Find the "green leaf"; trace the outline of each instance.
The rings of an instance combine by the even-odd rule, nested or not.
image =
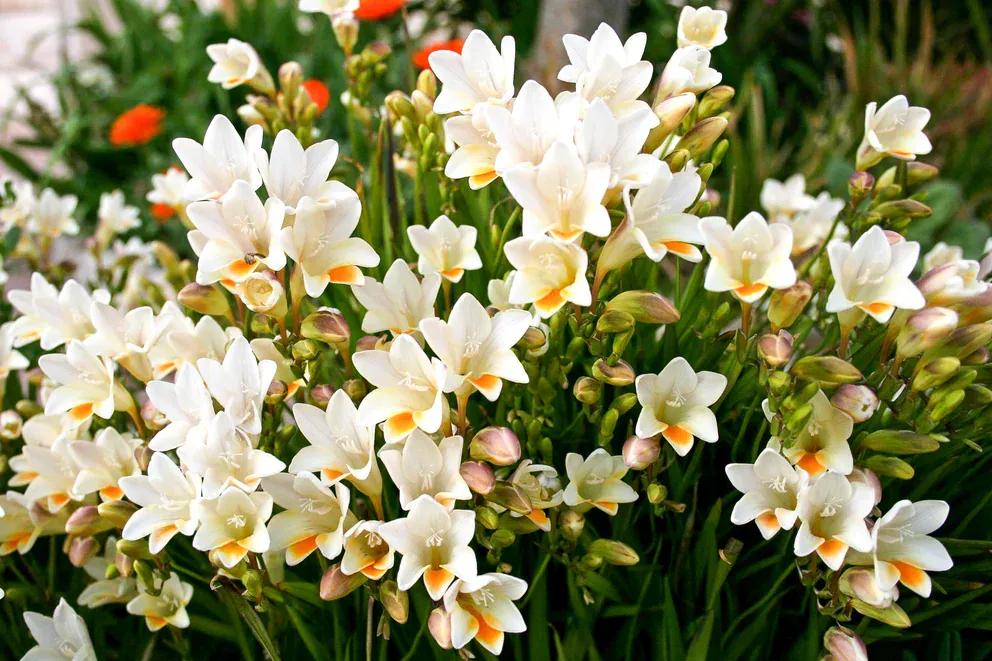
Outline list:
[[[217,591],[221,599],[234,608],[247,625],[262,647],[266,657],[272,661],[279,661],[281,657],[276,644],[272,639],[258,614],[246,600],[229,587],[224,587]]]

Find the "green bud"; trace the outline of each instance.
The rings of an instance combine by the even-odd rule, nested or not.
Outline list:
[[[615,409],[612,408],[607,410],[602,419],[600,426],[600,439],[607,439],[612,436],[619,418],[619,412]]]
[[[872,209],[872,214],[885,219],[890,219],[903,218],[907,217],[912,219],[929,217],[932,213],[932,209],[928,206],[914,199],[908,198],[907,199],[897,200],[882,203]]]
[[[603,563],[603,558],[593,553],[588,553],[582,557],[581,561],[584,567],[590,570],[595,570],[600,568]]]
[[[396,582],[392,580],[388,580],[383,582],[380,588],[380,599],[384,608],[391,618],[399,624],[403,624],[407,621],[409,613],[409,598],[407,592],[400,590]]]
[[[244,594],[253,601],[257,601],[261,598],[263,587],[263,582],[261,574],[257,570],[249,569],[243,573],[240,579],[245,589]]]
[[[920,392],[936,387],[951,378],[960,366],[960,360],[950,356],[946,356],[930,360],[924,363],[922,358],[918,366],[911,385],[913,390]]]
[[[116,528],[122,528],[134,512],[137,511],[137,507],[129,502],[119,500],[101,503],[97,506],[97,510],[101,519],[107,524]]]
[[[573,387],[573,394],[577,400],[586,405],[595,405],[600,399],[603,387],[601,383],[592,377],[584,376],[577,379]]]
[[[155,586],[155,579],[152,567],[147,561],[136,559],[133,564],[133,573],[137,576],[139,581],[149,590],[154,590]]]
[[[341,389],[345,391],[353,401],[357,403],[364,397],[367,392],[367,387],[364,381],[360,379],[349,379],[342,384]]]
[[[884,429],[869,434],[861,440],[861,448],[897,455],[919,454],[932,452],[940,448],[940,442],[931,436],[907,430],[898,430]]]
[[[501,528],[493,532],[490,538],[490,543],[495,550],[507,548],[515,542],[516,538],[515,534],[509,530]]]
[[[647,488],[647,497],[650,503],[654,505],[658,505],[668,498],[668,491],[666,486],[658,483],[650,483]]]
[[[491,508],[487,506],[480,506],[475,509],[477,522],[488,530],[495,530],[499,525],[499,515]]]
[[[301,324],[300,334],[305,338],[323,342],[333,346],[350,341],[350,328],[343,315],[337,310],[326,308],[322,308],[308,315]]]
[[[611,334],[624,332],[634,327],[635,323],[635,318],[630,314],[624,311],[607,309],[601,317],[597,321],[596,328],[597,332],[604,334]]]
[[[729,140],[725,139],[721,139],[715,146],[710,156],[710,162],[715,166],[719,166],[722,162],[729,150],[730,144]],[[704,202],[700,208],[700,215],[704,215],[709,212],[709,207],[707,202]],[[704,207],[706,211],[703,211]]]
[[[687,161],[692,157],[689,151],[683,148],[677,148],[664,159],[672,172],[682,171]]]
[[[181,289],[177,296],[179,303],[185,307],[202,314],[227,317],[231,314],[229,305],[226,297],[218,287],[211,285],[202,285],[195,283],[190,283]]]
[[[927,414],[929,419],[935,423],[945,418],[953,412],[963,402],[965,394],[963,389],[957,389],[936,393],[931,397],[927,407]]]
[[[638,401],[636,393],[626,393],[614,399],[614,400],[610,406],[611,409],[617,411],[620,416],[628,412]]]
[[[734,88],[726,85],[719,85],[712,88],[704,95],[699,104],[699,109],[698,116],[703,118],[710,117],[721,111],[733,98],[735,94]]]
[[[626,313],[637,322],[655,324],[667,324],[677,322],[680,318],[680,314],[671,301],[658,293],[644,290],[632,290],[621,293],[607,303],[606,308],[608,313],[613,311]],[[599,328],[597,323],[597,329],[601,332],[606,332]]]
[[[768,310],[768,318],[772,325],[773,330],[789,328],[801,314],[812,297],[812,287],[808,282],[800,280],[790,287],[785,289],[775,289],[771,295]]]
[[[416,89],[430,98],[435,98],[437,95],[437,79],[434,73],[429,69],[425,69],[418,75],[416,83]]]
[[[513,512],[520,514],[529,514],[533,508],[530,499],[524,491],[515,485],[509,482],[497,481],[491,492],[486,496],[486,500],[490,502],[501,506]]]
[[[612,386],[624,387],[633,384],[636,374],[631,366],[626,362],[622,360],[617,361],[615,365],[610,365],[605,359],[598,359],[592,366],[592,375],[596,380]]]
[[[584,528],[585,518],[583,514],[575,510],[570,509],[564,511],[559,518],[558,524],[562,534],[567,540],[574,542],[580,537]]]
[[[690,157],[694,159],[698,158],[717,141],[726,129],[729,123],[726,118],[718,116],[700,120],[686,134],[682,136],[677,145],[676,150],[680,151],[684,150],[688,152]]]
[[[791,370],[791,374],[796,377],[815,382],[824,386],[831,386],[860,381],[864,378],[861,372],[851,364],[837,357],[831,356],[807,356],[797,361]]]
[[[308,339],[304,339],[293,344],[292,349],[292,355],[295,360],[300,362],[312,360],[317,357],[319,350],[318,346],[315,341]]]
[[[799,407],[794,411],[788,414],[785,418],[786,427],[793,433],[797,433],[806,427],[808,424],[813,412],[812,404],[806,403]]]
[[[601,557],[606,562],[612,565],[621,566],[631,566],[636,565],[639,561],[639,557],[635,550],[629,546],[619,541],[607,539],[597,539],[590,544],[588,548],[589,552]]]
[[[930,164],[917,161],[906,163],[907,173],[907,184],[910,186],[916,186],[931,180],[937,177],[940,169]],[[878,179],[878,185],[881,187],[895,184],[896,167],[891,167],[884,172]]]
[[[791,387],[792,379],[785,371],[775,371],[770,373],[768,379],[769,386],[773,393],[777,395],[781,395]]]
[[[884,455],[873,455],[864,460],[864,466],[879,475],[905,480],[911,479],[914,476],[915,472],[912,466],[903,460],[896,457]]]
[[[398,90],[394,90],[385,96],[385,104],[391,115],[392,122],[398,122],[402,117],[412,118],[416,116],[415,110],[410,98],[405,94]]]

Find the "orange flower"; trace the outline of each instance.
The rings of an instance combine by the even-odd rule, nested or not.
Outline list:
[[[176,213],[174,208],[168,204],[160,203],[153,203],[150,210],[153,217],[159,220],[167,220],[172,217]]]
[[[160,108],[144,104],[140,104],[117,116],[110,130],[109,139],[114,146],[133,146],[146,144],[158,135],[162,129],[161,125],[166,113]]]
[[[387,18],[402,9],[405,4],[405,0],[361,0],[359,7],[354,14],[357,19],[373,21]]]
[[[464,41],[460,37],[445,41],[435,41],[427,44],[411,56],[415,66],[421,69],[429,69],[429,55],[434,52],[438,51],[447,50],[457,53],[461,53]]]
[[[330,93],[326,85],[316,79],[305,80],[302,85],[313,102],[317,105],[319,112],[323,112],[329,103],[330,97]]]

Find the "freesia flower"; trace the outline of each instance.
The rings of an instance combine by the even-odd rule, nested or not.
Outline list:
[[[13,202],[0,206],[0,222],[5,232],[13,227],[26,227],[37,203],[37,198],[33,184],[29,181],[24,180],[15,182],[11,184],[13,195]]]
[[[473,295],[465,293],[455,302],[447,321],[433,318],[423,320],[419,326],[427,343],[448,369],[448,390],[466,394],[478,389],[489,401],[495,401],[500,394],[503,378],[518,383],[527,383],[530,379],[512,349],[530,326],[530,314],[521,310],[504,310],[491,318],[486,310]]]
[[[236,327],[222,328],[218,322],[212,317],[205,315],[194,324],[190,318],[184,316],[176,319],[170,329],[163,332],[160,342],[156,343],[149,352],[149,357],[152,363],[155,377],[161,379],[184,364],[196,365],[197,361],[203,358],[214,360],[223,360],[229,340],[240,335],[240,329]]]
[[[110,144],[117,147],[134,147],[147,144],[162,132],[162,125],[167,113],[161,108],[146,104],[138,104],[118,116],[111,126],[108,137]]]
[[[589,39],[578,35],[566,34],[562,39],[569,61],[559,72],[558,79],[565,82],[574,83],[578,97],[590,102],[601,97],[617,115],[622,116],[629,110],[642,106],[639,98],[648,87],[653,71],[652,63],[641,60],[646,43],[646,34],[641,31],[632,35],[623,43],[612,27],[602,22]]]
[[[350,494],[347,488],[340,482],[335,485],[334,492],[322,485],[313,474],[304,472],[297,475],[282,473],[263,479],[263,488],[284,511],[277,514],[269,521],[268,528],[271,541],[270,549],[274,551],[285,549],[286,563],[291,566],[299,564],[316,549],[327,559],[335,559],[343,550],[345,530],[350,528],[355,519],[349,511]]]
[[[927,108],[911,106],[904,95],[898,95],[893,97],[879,108],[876,102],[870,102],[865,108],[865,134],[858,150],[856,166],[858,170],[865,170],[880,162],[885,156],[892,156],[904,160],[914,160],[916,156],[930,153],[932,148],[929,140],[923,131],[930,118],[930,112]]]
[[[53,189],[45,188],[37,200],[27,225],[28,231],[54,238],[64,234],[71,235],[79,234],[79,225],[73,217],[78,201],[77,197],[73,195],[59,196]]]
[[[155,555],[178,533],[188,536],[193,534],[199,523],[197,503],[200,492],[201,478],[194,474],[184,474],[166,454],[156,452],[151,457],[146,475],[134,475],[121,478],[118,483],[127,498],[141,508],[129,518],[122,531],[123,540],[135,540],[149,536],[149,550]]]
[[[853,245],[837,240],[831,242],[827,247],[831,269],[836,282],[825,305],[828,312],[845,312],[854,308],[868,314],[881,323],[888,322],[896,308],[909,309],[921,309],[925,304],[924,297],[910,279],[919,254],[919,244],[912,241],[899,241],[891,243],[885,232],[876,224],[863,234]]]
[[[190,364],[186,363],[179,367],[174,383],[162,381],[153,381],[147,384],[146,391],[149,399],[156,409],[164,415],[168,423],[156,433],[149,443],[149,448],[158,451],[168,451],[179,447],[188,442],[197,443],[205,439],[208,427],[215,414],[212,399],[196,369]]]
[[[203,477],[202,494],[204,498],[216,498],[229,487],[235,487],[249,493],[257,489],[262,478],[277,474],[285,468],[285,464],[269,453],[253,448],[249,440],[236,429],[229,415],[222,411],[215,416],[209,425],[205,439],[198,443],[188,442],[180,447],[179,456],[187,470]]]
[[[474,639],[491,653],[498,655],[503,651],[504,633],[521,633],[527,630],[523,617],[513,601],[521,599],[527,591],[527,582],[521,579],[501,573],[486,573],[470,579],[461,579],[454,581],[445,594],[443,601],[451,622],[451,644],[456,649],[461,649]]]
[[[621,456],[611,456],[604,448],[597,448],[585,459],[578,453],[568,453],[565,458],[566,470],[569,482],[564,491],[563,500],[566,505],[587,509],[595,507],[612,516],[617,513],[619,504],[633,502],[638,498],[637,492],[629,485],[622,481],[623,476],[629,471]]]
[[[5,495],[0,495],[0,553],[0,557],[16,552],[23,555],[31,550],[40,535],[64,534],[65,516],[56,517],[32,507],[33,502],[22,493],[8,490]]]
[[[722,74],[710,66],[711,54],[708,49],[697,45],[689,45],[676,50],[667,63],[662,73],[658,84],[657,99],[662,100],[684,93],[700,94],[719,84],[722,79]]]
[[[462,436],[445,437],[437,444],[420,430],[414,429],[402,446],[385,446],[379,454],[393,482],[398,488],[401,508],[409,510],[413,502],[421,495],[429,495],[449,509],[453,509],[456,500],[468,500],[473,496],[459,471],[463,446]]]
[[[549,318],[567,302],[580,306],[588,306],[591,302],[591,294],[586,276],[588,257],[584,250],[575,244],[563,243],[547,237],[521,237],[508,242],[504,248],[508,261],[517,271],[510,288],[509,301],[513,305],[533,304],[542,318]]]
[[[508,190],[523,208],[523,233],[525,237],[542,235],[547,232],[554,238],[566,242],[576,241],[585,232],[601,237],[609,234],[611,227],[609,215],[602,201],[610,185],[611,169],[607,162],[584,163],[575,147],[569,143],[558,141],[551,145],[540,164],[536,168],[516,167],[504,173],[503,178]]]
[[[474,226],[457,226],[445,215],[441,215],[433,221],[429,228],[421,225],[410,226],[407,230],[410,243],[418,255],[418,269],[422,276],[437,273],[450,282],[459,282],[466,270],[475,270],[482,267],[482,261],[475,247],[477,232]]]
[[[173,149],[191,177],[186,186],[185,195],[187,200],[204,200],[221,198],[238,180],[246,182],[252,192],[262,184],[262,178],[257,168],[254,157],[262,143],[262,127],[257,125],[249,126],[243,140],[227,116],[217,114],[208,127],[202,144],[185,137],[173,140]]]
[[[327,181],[338,156],[339,148],[337,141],[329,139],[317,142],[304,149],[296,136],[289,129],[282,129],[276,137],[270,154],[260,147],[255,153],[257,165],[268,194],[281,200],[290,216],[296,213],[295,208],[303,198],[310,197],[319,207],[328,207],[332,217],[350,218],[357,208],[360,214],[360,204],[356,192],[339,181]]]
[[[697,8],[689,6],[684,6],[680,14],[677,30],[677,43],[680,48],[692,45],[696,45],[711,50],[727,41],[727,36],[725,30],[728,16],[726,11],[713,9],[705,6]]]
[[[23,658],[31,661],[45,659],[72,659],[72,661],[98,661],[85,622],[64,599],[60,598],[52,617],[45,616],[35,612],[26,612],[22,615],[37,645],[28,650]]]
[[[154,217],[160,220],[167,220],[178,212],[185,210],[186,206],[185,189],[190,177],[183,170],[177,167],[171,167],[163,173],[151,175],[152,190],[147,193],[146,200],[152,204],[151,212]]]
[[[180,580],[178,573],[171,572],[164,581],[156,577],[154,594],[142,581],[138,585],[138,595],[128,602],[126,608],[129,613],[144,616],[148,629],[153,632],[160,630],[168,624],[178,628],[187,628],[190,623],[186,608],[193,595],[193,586]]]
[[[706,250],[712,259],[705,274],[704,289],[717,292],[730,291],[744,303],[754,303],[770,288],[777,289],[787,288],[795,283],[796,273],[790,258],[792,247],[792,233],[789,227],[780,223],[768,225],[763,217],[756,212],[750,212],[732,229],[725,219],[715,217],[703,219],[700,224]]]
[[[637,376],[635,383],[637,396],[642,408],[636,424],[636,434],[642,438],[649,438],[660,433],[671,445],[678,455],[683,456],[691,449],[695,438],[711,443],[718,441],[718,433],[716,417],[710,407],[717,402],[728,384],[725,375],[707,371],[695,372],[683,357],[675,357],[657,375],[649,374]]]
[[[71,340],[84,340],[95,331],[90,314],[92,302],[108,303],[110,294],[104,290],[96,290],[91,294],[75,280],[69,279],[60,291],[48,283],[40,273],[34,272],[31,278],[30,290],[15,290],[10,292],[9,301],[23,315],[13,322],[13,331],[16,337],[15,346],[22,346],[37,339],[41,339],[41,348],[47,350],[55,349]]]
[[[490,107],[486,109],[485,115],[498,147],[498,154],[495,159],[495,171],[501,174],[515,166],[522,165],[536,166],[540,164],[549,148],[558,140],[572,141],[577,118],[576,104],[556,101],[544,86],[532,79],[523,84],[510,109],[502,107]]]
[[[407,335],[400,335],[393,340],[388,351],[374,350],[356,352],[353,358],[355,369],[377,389],[365,396],[359,404],[357,422],[362,425],[373,425],[384,421],[383,430],[387,444],[401,440],[418,427],[428,433],[434,433],[440,428],[445,404],[443,393],[447,378],[447,368],[439,359],[428,357],[413,338]]]
[[[983,279],[979,262],[963,259],[950,262],[930,269],[915,284],[923,295],[928,306],[954,306],[978,303],[980,297],[989,290],[990,284]]]
[[[478,30],[473,30],[465,40],[460,53],[448,50],[440,50],[430,54],[428,60],[432,70],[442,84],[441,90],[434,102],[434,113],[445,114],[456,112],[469,113],[479,104],[489,104],[505,106],[513,96],[514,90],[513,77],[514,73],[515,45],[513,37],[507,36],[502,38],[499,52],[488,36]]]
[[[221,84],[224,89],[231,89],[246,83],[259,85],[264,88],[266,81],[271,88],[272,83],[271,78],[261,62],[258,54],[252,45],[231,37],[226,43],[209,44],[206,49],[207,54],[214,63],[208,75],[208,82]]]
[[[367,309],[362,321],[362,330],[367,333],[376,333],[388,330],[395,335],[416,332],[421,320],[434,317],[434,302],[440,287],[441,277],[436,274],[427,274],[420,281],[402,259],[396,259],[390,267],[381,283],[370,277],[365,278],[364,284],[352,286],[352,290],[356,298]]]
[[[60,438],[49,447],[38,445],[26,445],[23,449],[23,453],[36,475],[28,485],[24,495],[31,502],[42,502],[47,511],[54,514],[60,512],[64,506],[72,500],[81,501],[85,495],[74,490],[79,468],[68,453],[69,441]]]
[[[497,178],[496,161],[500,150],[488,121],[488,107],[479,106],[469,114],[456,116],[446,119],[444,125],[445,134],[456,147],[446,163],[444,171],[445,176],[451,179],[468,178],[471,190],[479,190]]]
[[[853,430],[853,421],[849,415],[834,406],[821,389],[810,400],[813,409],[807,425],[799,431],[792,442],[786,447],[782,447],[782,452],[791,463],[801,468],[813,478],[826,470],[845,475],[849,474],[853,468],[853,457],[848,440]]]
[[[939,241],[924,255],[922,268],[924,275],[935,268],[949,264],[964,261],[963,250],[960,246],[954,245],[950,245],[943,241]]]
[[[803,557],[815,552],[829,568],[837,571],[843,563],[849,548],[862,552],[871,551],[872,540],[864,520],[874,507],[872,489],[861,483],[853,483],[840,473],[826,472],[813,481],[810,487],[799,494],[798,514],[801,524],[794,546],[796,556]]]
[[[354,13],[359,7],[359,0],[299,0],[298,7],[300,11],[314,13],[323,13],[331,17],[341,14],[350,13]]]
[[[805,191],[806,183],[805,178],[800,172],[791,176],[783,182],[773,179],[767,179],[763,182],[760,194],[760,203],[771,222],[784,222],[803,212],[812,208],[815,202],[814,198]]]
[[[383,525],[381,521],[359,521],[345,533],[344,554],[340,566],[342,573],[349,576],[360,572],[371,580],[377,580],[393,567],[394,561],[394,550],[382,537],[379,533],[379,529]]]
[[[122,191],[115,190],[108,193],[101,194],[98,210],[98,224],[95,236],[104,243],[108,243],[115,236],[140,226],[139,211],[136,207],[127,205]]]
[[[95,332],[82,342],[94,354],[112,359],[130,372],[136,378],[143,382],[153,379],[153,369],[147,353],[168,327],[169,318],[157,319],[154,312],[150,307],[144,306],[123,313],[108,305],[94,300],[91,307],[90,317]]]
[[[792,254],[799,255],[821,244],[829,238],[844,238],[847,234],[847,228],[842,224],[837,225],[831,237],[830,232],[838,215],[845,205],[843,200],[833,198],[825,192],[817,196],[809,209],[802,211],[785,221],[792,228],[794,240]]]
[[[379,535],[402,556],[397,576],[399,590],[409,590],[422,576],[428,593],[433,600],[440,600],[448,588],[456,578],[469,579],[477,576],[477,563],[475,555],[469,545],[475,533],[475,512],[468,510],[449,511],[429,495],[422,495],[413,502],[406,517],[387,522],[379,526]]]
[[[228,487],[216,499],[203,501],[200,506],[201,524],[192,542],[194,548],[201,551],[214,551],[224,567],[231,568],[243,559],[249,552],[260,553],[268,551],[270,547],[270,537],[265,524],[271,515],[273,506],[272,496],[264,492],[247,493],[237,487]]]
[[[113,535],[109,535],[104,544],[104,551],[102,555],[96,555],[85,563],[83,569],[94,581],[85,587],[77,599],[77,603],[88,608],[97,608],[105,605],[126,603],[138,594],[138,590],[135,577],[117,575],[112,578],[107,578],[109,567],[115,565],[117,550],[116,546],[117,540]]]
[[[797,470],[774,449],[765,448],[753,464],[739,463],[728,464],[724,469],[734,488],[745,495],[736,503],[731,515],[731,521],[736,525],[742,525],[751,521],[755,522],[763,538],[770,539],[781,529],[790,530],[796,522],[799,494],[806,488],[808,479],[805,473]]]
[[[197,366],[209,391],[221,405],[235,426],[247,435],[257,435],[261,430],[261,411],[264,397],[276,371],[276,364],[269,360],[257,360],[247,340],[239,336],[230,344],[222,364],[212,359],[201,359],[197,361]]]
[[[374,442],[374,426],[359,424],[357,418],[358,412],[353,402],[344,390],[336,390],[332,395],[325,411],[308,404],[300,403],[293,405],[293,414],[300,431],[310,445],[303,448],[293,457],[289,467],[291,473],[310,471],[318,473],[325,484],[332,485],[346,479],[363,493],[375,500],[380,498],[382,487],[381,473],[375,457]]]
[[[119,479],[128,476],[141,474],[134,454],[135,450],[141,443],[141,439],[122,436],[118,431],[112,428],[106,428],[99,431],[93,441],[86,440],[74,441],[68,446],[70,456],[79,469],[73,487],[73,492],[82,495],[97,492],[104,501],[115,501],[123,498],[124,492],[118,486]]]
[[[46,416],[67,413],[75,423],[86,422],[93,414],[105,419],[110,418],[116,408],[115,401],[116,386],[114,378],[115,366],[109,359],[96,356],[78,341],[70,341],[65,354],[46,354],[39,359],[39,365],[46,376],[59,384],[50,394],[45,404]]]
[[[509,482],[524,492],[530,501],[532,508],[529,513],[522,515],[516,512],[510,511],[511,517],[525,516],[540,529],[546,532],[550,531],[551,524],[546,510],[556,507],[562,503],[564,496],[557,470],[551,466],[533,463],[531,459],[523,459],[509,478]]]
[[[240,180],[233,183],[228,191],[217,201],[201,201],[190,204],[186,211],[195,229],[188,233],[189,243],[198,256],[197,283],[208,284],[220,281],[229,284],[238,283],[261,266],[279,272],[285,265],[286,259],[281,243],[281,231],[285,216],[285,207],[279,199],[271,197],[263,204],[247,182]]]
[[[23,453],[25,448],[35,446],[50,448],[59,440],[73,440],[83,433],[87,427],[87,423],[77,424],[68,416],[60,415],[49,416],[42,414],[38,414],[25,421],[20,432],[24,442],[22,454],[11,457],[9,466],[15,472],[8,482],[9,486],[17,487],[29,484],[38,474],[38,470],[33,466],[30,457]]]
[[[580,158],[586,163],[607,163],[610,167],[609,190],[614,191],[629,188],[639,188],[651,181],[662,166],[660,161],[653,155],[644,153],[641,150],[651,130],[659,124],[659,119],[649,107],[645,106],[630,111],[620,117],[615,117],[613,112],[602,99],[596,98],[589,106],[581,123],[576,131],[575,141]]]
[[[12,371],[16,371],[23,370],[29,367],[30,363],[25,356],[14,348],[15,339],[14,323],[10,322],[0,325],[0,379],[5,380]]]

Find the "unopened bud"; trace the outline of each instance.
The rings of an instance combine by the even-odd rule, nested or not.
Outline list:
[[[359,27],[359,22],[352,13],[348,12],[335,13],[331,18],[332,29],[338,44],[346,56],[350,56],[358,39]]]
[[[958,326],[958,314],[949,308],[933,307],[917,311],[910,316],[900,331],[897,340],[897,354],[903,358],[907,358],[918,355],[939,344]]]
[[[654,505],[658,505],[666,500],[668,496],[668,489],[662,484],[653,482],[647,486],[647,497],[650,503]]]
[[[791,375],[827,386],[858,382],[864,377],[859,370],[849,363],[837,357],[831,356],[808,356],[798,360],[791,370]]]
[[[768,317],[773,329],[789,328],[801,314],[812,297],[812,288],[809,282],[801,280],[788,288],[774,290],[770,299],[768,311]]]
[[[121,539],[116,542],[116,546],[118,553],[134,560],[143,559],[150,559],[153,557],[149,550],[147,540],[125,540]]]
[[[602,334],[609,334],[622,333],[627,331],[634,327],[635,323],[634,317],[629,313],[619,310],[613,310],[607,309],[597,321],[596,326],[596,331]]]
[[[617,361],[615,365],[610,365],[605,359],[598,359],[592,366],[592,375],[595,379],[608,385],[621,387],[631,385],[634,381],[636,374],[631,365],[625,361],[621,360]]]
[[[907,198],[908,199],[895,200],[881,203],[872,209],[872,213],[884,218],[894,219],[899,218],[922,218],[929,217],[932,213],[932,209],[923,203],[915,199]]]
[[[941,443],[935,438],[926,434],[922,434],[909,430],[884,429],[870,433],[861,440],[861,446],[867,449],[894,455],[906,455],[928,453],[939,449]]]
[[[906,164],[906,178],[908,186],[916,186],[936,178],[939,174],[939,170],[936,166],[918,161],[913,161]],[[891,167],[884,172],[878,179],[878,186],[882,188],[896,184],[902,184],[894,179],[897,171],[897,167]]]
[[[499,528],[493,532],[490,538],[490,544],[494,549],[499,550],[507,548],[515,542],[517,536],[511,530],[504,528]]]
[[[342,572],[339,564],[335,564],[326,570],[321,579],[319,589],[320,598],[326,601],[331,601],[343,598],[355,590],[368,580],[360,571],[348,576]]]
[[[536,350],[544,347],[547,343],[547,334],[541,328],[534,326],[529,326],[520,340],[520,344],[528,350]]]
[[[89,536],[116,527],[103,519],[100,515],[97,506],[93,505],[84,505],[75,510],[66,521],[65,526],[65,532],[70,535],[83,536]]]
[[[137,512],[137,507],[131,503],[122,500],[100,503],[97,507],[100,517],[112,527],[122,528],[136,510]]]
[[[342,384],[341,389],[345,391],[352,400],[352,401],[357,403],[364,397],[367,392],[367,387],[364,381],[360,379],[349,379]]]
[[[962,363],[966,365],[983,365],[989,362],[990,358],[990,349],[983,347],[981,347],[969,354],[962,359]]]
[[[16,439],[20,436],[23,425],[23,418],[16,410],[10,409],[0,413],[0,438],[8,440]]]
[[[442,607],[437,607],[431,611],[427,623],[429,632],[435,641],[441,649],[450,650],[452,647],[451,634],[451,625],[449,616]]]
[[[689,151],[683,148],[677,148],[664,158],[669,167],[672,172],[678,172],[682,170],[691,157],[691,155]]]
[[[392,121],[397,122],[403,117],[408,117],[413,118],[415,115],[414,107],[409,96],[398,90],[394,90],[385,96],[385,104],[391,115]]]
[[[854,200],[861,200],[871,192],[875,184],[875,180],[872,174],[866,171],[858,171],[851,175],[848,180],[848,186],[849,196]]]
[[[415,119],[419,122],[425,121],[429,114],[433,112],[433,99],[418,90],[414,90],[410,97],[415,115]],[[437,139],[435,134],[429,134],[423,145],[425,150],[431,146],[429,142]]]
[[[701,100],[699,106],[699,117],[709,117],[721,111],[733,98],[735,94],[734,88],[726,85],[719,85],[708,90]]]
[[[466,461],[461,464],[459,472],[462,478],[471,490],[476,493],[484,496],[489,494],[492,490],[495,484],[495,476],[491,467],[487,464],[476,461]]]
[[[644,290],[632,290],[621,293],[609,301],[606,306],[607,311],[616,311],[628,313],[637,322],[653,324],[668,324],[677,322],[680,318],[680,314],[671,301],[658,293]]]
[[[239,117],[245,124],[252,125],[259,125],[264,127],[266,123],[266,119],[253,104],[243,104],[237,108],[237,113]]]
[[[663,100],[655,105],[654,111],[659,120],[658,126],[651,130],[644,146],[644,151],[650,153],[659,147],[665,139],[673,133],[696,103],[696,95],[691,93],[683,93]]]
[[[504,427],[489,426],[479,431],[473,438],[469,447],[470,456],[475,460],[488,462],[497,466],[509,466],[519,461],[521,454],[521,446],[517,436],[510,428]]]
[[[309,393],[311,402],[316,406],[323,409],[326,408],[335,390],[334,387],[328,384],[316,384],[310,388]]]
[[[918,366],[910,387],[916,391],[924,391],[936,387],[951,378],[960,367],[961,362],[957,357],[945,356],[927,361],[922,367]]]
[[[384,608],[391,618],[400,625],[407,621],[409,613],[409,599],[408,594],[404,591],[399,590],[397,583],[391,579],[383,582],[380,588],[380,598]]]
[[[488,530],[495,530],[499,525],[499,516],[495,510],[487,506],[480,506],[475,509],[476,515],[476,521],[484,528]]]
[[[776,334],[766,334],[760,337],[757,343],[757,348],[759,356],[764,360],[766,364],[773,368],[780,367],[788,363],[792,356],[793,338],[791,334],[785,330],[781,330]]]
[[[854,631],[841,626],[835,626],[830,628],[825,632],[823,640],[824,647],[830,657],[830,661],[868,661],[868,655],[866,645]]]
[[[89,560],[95,556],[99,549],[99,545],[94,537],[76,537],[71,540],[69,544],[68,557],[71,564],[75,567],[83,567]]]
[[[294,99],[303,82],[303,71],[301,66],[298,62],[290,61],[280,65],[278,72],[278,78],[282,92],[290,99]]]
[[[332,345],[336,345],[346,342],[350,339],[350,328],[346,320],[339,310],[328,308],[322,308],[307,316],[302,323],[300,333],[305,338],[320,341]]]
[[[319,348],[315,341],[308,339],[304,339],[293,344],[292,349],[293,358],[297,361],[307,361],[315,359],[319,353]]]
[[[589,552],[599,556],[609,564],[619,566],[631,566],[636,565],[639,561],[639,556],[633,548],[619,541],[607,539],[597,539],[590,544],[589,548]]]
[[[129,556],[128,556],[118,550],[114,559],[113,570],[108,567],[107,572],[108,578],[112,578],[111,571],[115,571],[118,576],[129,577],[133,572],[134,560]]]
[[[704,119],[700,121],[685,134],[679,141],[677,145],[677,150],[685,150],[689,152],[691,158],[696,159],[708,149],[719,139],[726,129],[729,123],[726,118],[718,116]]]
[[[378,348],[380,339],[378,336],[370,335],[366,335],[359,338],[356,343],[356,351],[374,350]]]
[[[245,596],[249,597],[252,601],[256,601],[262,596],[263,584],[262,577],[259,571],[253,569],[249,569],[242,574],[240,579],[245,589]]]
[[[418,75],[416,83],[416,89],[432,99],[437,96],[437,79],[433,72],[429,69],[425,69]]]
[[[181,289],[177,296],[180,304],[196,312],[207,315],[216,316],[230,316],[230,308],[227,300],[223,293],[218,287],[210,285],[202,285],[195,283],[190,283]]]
[[[278,379],[273,379],[270,383],[268,388],[264,397],[264,401],[266,404],[275,405],[280,403],[286,398],[288,390],[286,383]]]
[[[586,405],[595,405],[600,399],[603,387],[601,383],[592,377],[584,376],[577,379],[573,387],[573,393],[576,399]]]
[[[533,508],[530,500],[526,493],[514,484],[507,482],[497,482],[487,497],[488,501],[501,506],[513,512],[520,514],[529,514]]]
[[[657,438],[640,438],[636,436],[631,436],[624,444],[622,451],[622,455],[625,465],[634,470],[643,470],[655,462],[658,458],[660,454],[660,444]]]
[[[879,455],[873,455],[864,460],[863,465],[879,475],[898,479],[907,480],[912,479],[915,474],[915,471],[912,466],[903,460],[893,456]]]
[[[563,536],[567,539],[574,542],[580,537],[584,529],[585,519],[584,515],[578,511],[569,509],[565,511],[560,515],[558,524]]]
[[[831,404],[836,408],[846,413],[857,423],[864,422],[873,416],[879,405],[879,399],[872,389],[863,385],[844,384],[840,386],[831,398]]]

